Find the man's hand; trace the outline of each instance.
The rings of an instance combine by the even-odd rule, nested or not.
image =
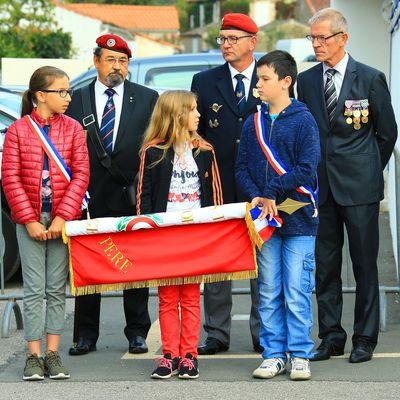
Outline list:
[[[30,222],[25,225],[28,233],[31,238],[35,240],[41,241],[45,241],[47,238],[45,230],[45,227],[39,222]]]
[[[50,239],[56,239],[60,237],[62,233],[62,229],[65,222],[66,221],[62,218],[58,216],[56,216],[53,220],[47,232],[47,238]]]
[[[278,211],[276,205],[276,201],[274,200],[269,199],[260,197],[256,197],[252,200],[251,205],[253,207],[259,206],[262,208],[259,217],[257,218],[261,220],[265,219],[268,214],[269,214],[269,220],[273,220],[271,219],[278,214]]]

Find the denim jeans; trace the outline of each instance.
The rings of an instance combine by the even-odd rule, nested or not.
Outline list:
[[[260,343],[264,348],[263,359],[279,357],[285,359],[287,353],[294,357],[311,358],[314,343],[311,338],[311,331],[313,323],[312,304],[312,291],[315,284],[315,280],[313,272],[315,268],[314,250],[315,246],[315,236],[287,236],[276,233],[263,246],[261,252],[257,252],[257,258],[259,274],[258,278],[259,294],[259,310],[261,322],[260,333]]]

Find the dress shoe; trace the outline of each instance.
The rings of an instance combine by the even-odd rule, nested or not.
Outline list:
[[[90,353],[88,352],[96,351],[96,344],[94,344],[82,337],[80,337],[75,345],[69,349],[69,355],[73,356],[80,355],[84,355]]]
[[[258,341],[257,343],[253,343],[253,348],[255,352],[260,354],[263,353],[264,349],[260,344]]]
[[[129,353],[136,354],[148,353],[148,349],[145,338],[141,336],[135,336],[130,339],[129,344]]]
[[[207,338],[204,344],[198,346],[198,354],[201,355],[212,355],[221,352],[227,351],[229,348],[229,346],[214,338]]]
[[[335,346],[331,343],[322,341],[320,345],[317,349],[317,350],[310,359],[310,361],[321,361],[330,359],[331,356],[339,356],[344,354],[344,350]]]
[[[373,348],[371,345],[367,344],[356,344],[352,349],[350,354],[349,361],[351,363],[360,363],[365,362],[371,360],[371,359],[373,355]]]

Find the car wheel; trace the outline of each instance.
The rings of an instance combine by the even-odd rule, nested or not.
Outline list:
[[[5,251],[3,259],[5,282],[11,279],[18,270],[20,265],[20,259],[18,245],[16,237],[16,229],[15,225],[12,221],[9,214],[6,210],[2,209],[2,223],[3,233],[5,244]]]

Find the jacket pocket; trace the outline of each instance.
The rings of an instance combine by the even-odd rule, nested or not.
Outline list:
[[[303,268],[301,272],[301,289],[305,292],[310,292],[314,289],[315,285],[315,279],[314,275],[315,265],[315,261],[314,254],[306,254],[306,255],[303,262]]]

